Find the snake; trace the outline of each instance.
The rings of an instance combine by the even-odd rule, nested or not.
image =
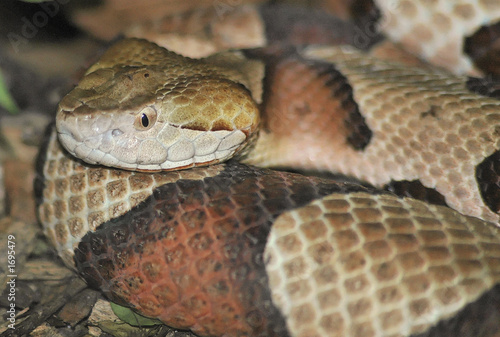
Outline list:
[[[188,329],[201,336],[483,336],[497,329],[500,298],[500,239],[499,218],[500,102],[495,98],[494,81],[465,75],[479,72],[461,57],[451,68],[463,67],[456,74],[440,67],[403,64],[353,47],[356,27],[333,19],[340,26],[333,43],[288,45],[222,51],[202,58],[189,58],[144,39],[130,37],[115,42],[87,71],[79,83],[60,102],[54,124],[49,127],[37,163],[36,195],[39,220],[62,260],[109,299],[178,329]],[[270,23],[284,24],[284,31],[291,31],[290,21],[325,24],[324,15],[261,6],[253,8]],[[348,181],[278,170],[269,167],[336,172],[357,179]],[[402,1],[397,8],[412,13],[427,1]],[[407,29],[396,30],[403,44]],[[461,12],[467,14],[469,8],[460,2]],[[484,16],[493,15],[495,10],[486,8]],[[492,2],[481,1],[481,5],[496,7]]]

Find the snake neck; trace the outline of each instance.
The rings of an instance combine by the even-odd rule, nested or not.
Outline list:
[[[266,67],[266,73],[263,84],[265,94],[261,106],[261,125],[258,137],[254,136],[241,158],[245,163],[269,167],[290,167],[308,170],[322,170],[337,171],[334,158],[341,156],[348,156],[363,150],[371,140],[372,133],[353,98],[353,90],[347,78],[331,63],[303,58],[298,50],[292,49],[278,51],[262,49],[249,55],[252,57],[258,57],[264,60]]]

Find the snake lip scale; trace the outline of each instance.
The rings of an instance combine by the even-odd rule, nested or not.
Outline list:
[[[237,7],[227,16],[264,35],[252,41],[265,41],[268,46],[239,50],[226,50],[203,57],[186,57],[175,51],[178,34],[166,39],[167,49],[145,39],[127,38],[115,42],[87,72],[77,86],[60,102],[54,125],[50,127],[39,155],[35,185],[38,215],[46,234],[65,263],[110,299],[179,329],[189,329],[201,336],[474,336],[500,328],[500,236],[499,221],[500,103],[495,96],[495,81],[473,79],[459,73],[465,71],[477,75],[480,70],[460,57],[450,66],[458,75],[407,56],[389,61],[379,48],[386,43],[378,33],[361,51],[355,48],[360,27],[319,13],[266,5]],[[277,167],[339,172],[368,183],[343,182],[264,168]],[[403,2],[396,10],[419,13],[416,17],[427,18],[426,1]],[[226,24],[226,19],[214,20],[192,35],[219,32],[213,27]],[[175,17],[191,22],[189,18],[217,14],[198,10]],[[386,1],[379,0],[380,20],[388,20]],[[483,18],[494,15],[495,7],[483,14],[482,1],[475,12]],[[464,8],[455,6],[450,20],[459,20]],[[405,23],[387,23],[401,26],[401,43],[405,44]],[[298,41],[301,46],[288,48],[290,43]],[[463,31],[464,38],[472,33],[469,28]],[[449,8],[438,8],[442,16]],[[395,45],[388,52],[395,57]]]

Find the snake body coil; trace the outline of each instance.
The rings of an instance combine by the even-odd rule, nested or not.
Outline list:
[[[178,328],[189,329],[203,336],[394,336],[425,335],[473,336],[478,333],[465,318],[472,314],[485,320],[496,313],[480,311],[499,299],[500,261],[499,196],[500,102],[477,92],[474,80],[429,67],[414,67],[381,60],[346,46],[283,48],[224,52],[202,59],[188,59],[142,39],[123,39],[110,48],[60,104],[56,122],[40,155],[37,185],[40,220],[63,260],[112,300]],[[247,164],[325,170],[351,175],[377,186],[372,187],[258,168]],[[235,155],[248,165],[235,162],[221,163]],[[426,200],[422,201],[394,195],[395,191]],[[430,204],[434,201],[454,208]]]

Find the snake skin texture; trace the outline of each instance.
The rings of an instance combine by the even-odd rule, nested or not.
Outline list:
[[[482,26],[495,25],[500,19],[500,5],[497,1],[481,0],[475,1],[461,0],[452,2],[444,0],[433,1],[419,0],[403,0],[399,1],[385,0],[364,1],[358,2],[373,2],[379,9],[382,17],[378,27],[392,40],[399,42],[407,49],[434,64],[459,74],[467,73],[476,75],[483,74],[484,67],[475,65],[470,56],[463,52],[473,48],[467,45],[467,38],[472,36],[480,30]],[[483,41],[489,39],[488,32],[484,32],[481,37]],[[494,27],[493,34],[499,29]]]
[[[215,6],[207,8],[201,8],[191,11],[173,14],[158,20],[150,20],[132,25],[124,31],[124,35],[128,37],[144,38],[167,48],[167,49],[186,56],[196,58],[205,57],[224,50],[261,47],[267,44],[261,15],[254,5],[242,5],[222,10],[223,16]]]
[[[293,336],[401,336],[422,333],[442,319],[456,314],[459,304],[473,301],[482,293],[481,288],[488,289],[499,281],[500,271],[498,228],[475,219],[462,217],[448,208],[433,205],[410,199],[399,199],[386,195],[375,196],[364,193],[352,193],[346,196],[334,194],[287,213],[275,221],[266,250],[266,257],[270,262],[267,268],[274,301],[282,310]]]
[[[214,11],[183,14],[189,25],[168,36],[167,41],[183,49],[177,37],[195,35],[197,47],[239,17],[266,36],[248,41],[275,43],[265,48],[219,53],[200,60],[185,58],[143,39],[125,39],[112,46],[61,103],[55,126],[50,128],[38,161],[36,185],[39,218],[46,234],[66,264],[77,271],[92,286],[100,289],[109,299],[177,328],[189,329],[201,336],[400,337],[406,336],[479,337],[500,329],[500,104],[497,84],[493,80],[469,78],[414,61],[412,65],[389,62],[354,49],[362,27],[334,20],[321,11],[310,15],[300,10],[261,6],[238,8],[213,25]],[[428,39],[430,49],[443,42],[425,27],[417,27],[404,18],[417,17],[440,23],[437,31],[460,25],[459,38],[472,34],[478,25],[495,20],[498,5],[484,0],[471,14],[461,1],[382,1],[369,2],[368,9],[377,5],[383,20],[382,29],[395,25],[400,42],[405,43],[409,27]],[[338,172],[363,180],[363,184],[342,182],[256,167],[252,165]],[[199,162],[183,156],[196,157],[197,148],[217,149],[226,140],[238,154],[238,160],[220,164],[227,157],[201,153]],[[424,50],[422,55],[443,60],[456,72],[476,73],[470,61]],[[188,51],[198,56],[224,47],[221,41]],[[441,19],[443,13],[458,15],[467,25]],[[420,7],[426,2],[440,10],[431,15]],[[157,157],[170,159],[169,165],[146,162]],[[381,37],[375,33],[375,38],[362,46],[366,51]],[[390,14],[400,10],[402,19],[390,22]],[[453,52],[465,45],[463,41],[446,47]],[[304,46],[310,43],[334,43],[330,46]],[[118,156],[110,155],[115,145],[121,146]],[[117,140],[122,134],[140,137]],[[120,162],[121,154],[129,161],[124,167]],[[171,30],[179,29],[178,21],[173,20]],[[174,169],[216,163],[178,171]],[[227,132],[219,136],[202,132]]]
[[[150,175],[133,171],[108,170],[102,167],[87,167],[81,162],[77,161],[62,150],[55,133],[52,133],[41,154],[39,171],[43,178],[38,183],[39,215],[40,220],[44,226],[47,235],[57,249],[59,254],[67,265],[73,266],[74,249],[86,233],[94,230],[104,222],[124,214],[147,198],[155,188],[163,184],[183,177],[187,179],[201,179],[206,176],[215,175],[218,170],[217,166],[213,166],[200,170],[180,171],[166,175]]]
[[[489,221],[498,222],[497,206],[485,201],[495,198],[499,187],[494,173],[477,176],[479,166],[489,164],[500,148],[499,130],[500,120],[500,101],[471,92],[467,87],[467,78],[453,75],[437,69],[425,69],[387,62],[365,54],[347,46],[333,47],[310,47],[301,52],[302,59],[285,60],[274,68],[269,97],[266,101],[263,131],[247,161],[253,164],[282,167],[287,166],[342,172],[381,187],[395,182],[418,181],[427,188],[435,190],[449,206],[465,214],[482,218]],[[301,132],[295,132],[292,126],[301,123]],[[301,148],[301,156],[289,150]]]
[[[93,167],[74,160],[57,142],[53,132],[40,165],[43,175],[39,211],[46,232],[68,265],[75,267],[89,284],[99,288],[113,301],[131,306],[145,315],[158,318],[171,326],[191,329],[202,336],[400,336],[422,332],[439,321],[451,317],[498,282],[500,277],[500,230],[492,224],[461,215],[453,210],[351,184],[244,166],[233,163],[189,170],[150,174]]]

